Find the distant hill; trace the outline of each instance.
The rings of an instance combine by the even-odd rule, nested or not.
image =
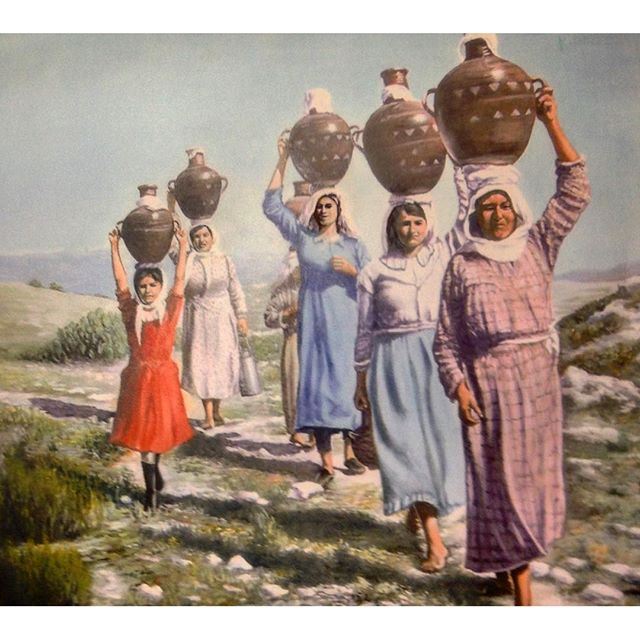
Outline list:
[[[572,271],[556,275],[556,280],[566,280],[582,282],[611,282],[624,280],[636,276],[640,276],[640,261],[637,261],[620,265],[605,270],[580,270]]]
[[[27,282],[34,278],[40,280],[45,287],[54,282],[61,284],[65,290],[77,293],[113,297],[114,286],[112,276],[109,250],[99,250],[78,252],[56,252],[52,253],[12,255],[0,255],[0,281]],[[236,266],[239,277],[243,285],[267,283],[274,279],[280,268],[281,256],[248,252],[241,255],[230,255]],[[123,250],[123,258],[129,271],[133,270],[133,262]],[[168,260],[163,265],[170,274],[173,270],[173,266]]]

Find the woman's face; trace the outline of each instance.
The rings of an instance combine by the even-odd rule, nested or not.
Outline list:
[[[336,223],[338,216],[338,208],[336,202],[331,198],[324,196],[319,199],[316,205],[314,213],[314,217],[320,229],[328,227]]]
[[[394,226],[395,231],[405,252],[409,253],[419,247],[424,242],[428,229],[427,221],[419,216],[412,215],[402,211],[399,216],[395,221]]]
[[[147,275],[142,278],[138,283],[137,287],[138,295],[144,304],[151,304],[157,299],[160,294],[162,287],[162,285],[151,276]]]
[[[483,199],[477,206],[477,221],[484,238],[491,240],[497,241],[505,239],[511,235],[515,229],[516,225],[516,215],[510,200],[501,193],[494,193]]]
[[[192,239],[193,245],[196,250],[200,252],[205,251],[205,252],[210,250],[213,244],[213,238],[212,234],[207,227],[203,227],[193,232]]]

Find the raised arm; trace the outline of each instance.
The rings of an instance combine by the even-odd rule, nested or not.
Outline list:
[[[116,285],[117,292],[123,292],[128,290],[128,285],[126,272],[121,258],[119,249],[120,233],[118,229],[114,228],[108,235],[111,247],[111,258],[113,274]]]
[[[591,193],[584,162],[572,145],[560,125],[557,106],[552,89],[547,87],[537,97],[537,115],[545,127],[557,155],[556,168],[557,177],[556,192],[550,200],[543,215],[532,230],[534,239],[545,255],[549,266],[552,270],[555,265],[561,243],[575,225],[590,201]]]
[[[173,289],[174,294],[181,297],[184,295],[185,281],[185,273],[188,242],[187,232],[180,227],[176,226],[175,235],[179,245]]]
[[[288,144],[286,140],[281,137],[277,141],[278,153],[278,160],[270,182],[268,186],[268,190],[273,190],[282,188],[283,184],[286,165],[289,157]]]
[[[469,195],[467,183],[461,166],[454,163],[454,183],[456,188],[458,203],[458,211],[456,219],[452,228],[445,235],[443,239],[443,245],[446,249],[450,258],[467,240],[464,231],[464,223],[468,213],[469,199]]]

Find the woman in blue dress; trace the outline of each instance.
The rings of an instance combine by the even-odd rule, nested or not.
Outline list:
[[[463,446],[455,407],[447,398],[441,385],[432,351],[443,276],[451,256],[464,243],[463,224],[466,212],[466,189],[460,169],[456,166],[455,177],[460,203],[457,222],[443,238],[437,237],[430,199],[424,198],[425,207],[414,201],[401,202],[391,209],[384,227],[384,255],[367,265],[358,277],[358,297],[359,313],[355,360],[358,379],[354,400],[357,408],[364,411],[371,407],[374,434],[383,490],[383,510],[386,516],[408,508],[407,526],[413,532],[423,529],[427,545],[427,559],[420,565],[423,571],[430,573],[443,569],[448,553],[439,532],[438,517],[465,503]]]
[[[326,488],[335,476],[331,449],[331,435],[339,431],[343,433],[345,466],[350,473],[361,473],[366,470],[353,453],[350,434],[361,425],[361,416],[354,406],[352,400],[356,382],[352,361],[357,325],[356,278],[369,259],[365,246],[354,234],[338,193],[334,190],[319,190],[310,199],[300,220],[282,203],[283,178],[289,154],[286,142],[278,140],[279,159],[264,199],[263,208],[266,217],[275,224],[284,238],[296,249],[301,269],[298,321],[298,342],[300,370],[296,424],[296,431],[314,432],[322,464],[318,480]]]

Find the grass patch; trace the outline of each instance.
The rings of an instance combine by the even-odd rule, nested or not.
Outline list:
[[[619,343],[609,348],[598,350],[591,349],[565,361],[561,367],[562,372],[569,366],[576,366],[594,375],[605,375],[630,380],[636,384],[640,384],[640,363],[637,358],[640,353],[640,340],[632,342]]]

